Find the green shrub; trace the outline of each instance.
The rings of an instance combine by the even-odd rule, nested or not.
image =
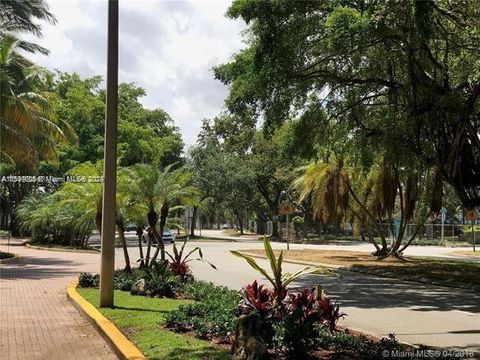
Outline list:
[[[411,244],[411,245],[420,246],[443,246],[443,244],[441,240],[439,239],[414,239]]]
[[[225,287],[216,285],[211,282],[201,281],[194,281],[194,282],[183,285],[181,291],[183,296],[189,299],[200,301],[206,301],[207,299],[220,297],[225,298],[231,296],[232,290]],[[233,291],[234,293],[239,293],[234,291]]]
[[[166,323],[168,327],[173,328],[179,331],[187,331],[194,330],[199,337],[209,339],[216,338],[223,342],[229,342],[235,326],[236,318],[239,314],[238,308],[238,304],[241,298],[239,291],[230,290],[224,287],[205,282],[194,282],[183,286],[182,293],[184,296],[201,302],[181,306],[176,310],[172,311],[166,315]]]
[[[9,231],[4,230],[0,230],[0,238],[7,238],[9,235]]]
[[[0,251],[0,260],[5,259],[11,258],[14,257],[14,254],[6,252],[4,252]]]
[[[148,295],[155,297],[175,297],[176,293],[181,286],[181,279],[173,274],[170,269],[168,262],[155,262],[150,266],[143,269],[143,277],[145,280],[145,289]]]
[[[78,285],[81,287],[85,288],[98,287],[99,285],[99,280],[100,278],[98,274],[86,273],[81,273],[79,276],[78,281]]]
[[[124,270],[116,270],[115,273],[114,282],[114,286],[115,290],[130,291],[133,285],[139,278],[139,272],[134,270],[135,271],[128,272]]]

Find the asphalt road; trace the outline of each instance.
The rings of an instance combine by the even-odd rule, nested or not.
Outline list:
[[[385,336],[389,333],[395,333],[398,339],[403,342],[443,347],[454,347],[480,351],[480,295],[467,290],[427,285],[351,272],[341,271],[341,278],[315,275],[310,275],[293,284],[293,288],[312,287],[321,283],[329,296],[339,302],[341,309],[349,316],[340,321],[340,325],[378,336]],[[191,263],[195,277],[234,289],[239,289],[256,279],[263,283],[267,283],[265,279],[247,265],[245,261],[230,254],[231,249],[244,249],[261,248],[260,242],[236,242],[216,240],[208,241],[193,241],[186,247],[201,246],[206,259],[215,264],[218,270],[214,270],[207,264],[195,261]],[[129,249],[132,265],[136,261],[139,252],[132,237],[129,241]],[[284,263],[284,270],[292,272],[302,269],[302,265]],[[116,252],[117,260],[117,267],[123,266],[123,254],[120,247]],[[258,259],[259,264],[268,269],[268,262]],[[284,248],[286,244],[274,243],[273,248]],[[172,245],[166,245],[167,251]]]

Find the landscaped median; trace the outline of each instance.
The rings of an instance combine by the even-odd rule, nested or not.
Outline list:
[[[192,302],[187,300],[133,296],[128,292],[115,290],[115,308],[98,308],[98,288],[76,288],[77,282],[73,282],[68,289],[68,295],[94,323],[102,334],[107,338],[118,355],[123,359],[139,360],[144,359],[186,359],[197,360],[204,359],[221,360],[230,358],[228,350],[204,340],[198,339],[190,335],[175,333],[164,328],[166,314],[181,306]]]
[[[286,261],[310,265],[319,264],[334,268],[338,268],[389,277],[443,286],[459,287],[471,290],[480,290],[480,277],[471,275],[480,272],[480,263],[443,258],[445,259],[426,257],[406,257],[401,259],[394,257],[379,259],[365,252],[330,250],[309,250],[295,250],[283,251],[283,256]],[[264,257],[264,250],[252,249],[250,250],[242,250],[242,253],[249,254],[253,256]],[[279,254],[280,250],[274,250],[275,254]]]
[[[4,263],[9,262],[17,257],[16,256],[16,255],[12,253],[6,252],[4,252],[0,251],[0,263]]]
[[[86,300],[77,290],[78,281],[73,281],[67,288],[67,295],[75,304],[94,324],[101,333],[109,342],[119,357],[126,360],[141,360],[147,358],[119,331],[120,330],[104,316],[99,311],[92,303]],[[97,295],[97,304],[98,302],[98,293]]]
[[[246,285],[241,292],[207,282],[195,280],[182,251],[175,250],[169,261],[158,261],[137,269],[116,271],[114,280],[115,294],[115,307],[97,309],[99,274],[82,273],[79,277],[79,290],[73,285],[69,287],[69,293],[106,336],[123,359],[154,359],[193,360],[208,359],[213,360],[234,359],[238,360],[261,359],[281,360],[290,359],[332,360],[336,359],[379,360],[396,351],[414,350],[410,345],[398,343],[394,335],[381,339],[369,337],[337,327],[338,320],[346,316],[335,301],[331,300],[320,286],[294,291],[290,288],[291,283],[308,274],[334,275],[325,267],[311,266],[294,273],[285,273],[282,269],[283,256],[276,257],[268,240],[264,240],[265,255],[271,268],[265,270],[251,257],[232,250],[232,254],[241,257],[262,276],[268,279],[269,286],[260,285],[256,280]],[[197,252],[202,256],[200,249],[194,248],[189,254]]]

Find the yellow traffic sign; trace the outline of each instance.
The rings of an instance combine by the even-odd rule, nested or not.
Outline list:
[[[292,204],[288,203],[283,203],[280,205],[280,209],[279,213],[282,215],[289,215],[294,213],[294,208]]]
[[[465,212],[465,219],[468,220],[474,221],[478,220],[478,214],[476,210],[474,209],[466,209]]]

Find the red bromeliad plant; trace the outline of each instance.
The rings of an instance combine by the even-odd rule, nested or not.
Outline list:
[[[319,295],[315,289],[303,289],[299,294],[290,294],[287,303],[287,310],[291,313],[300,310],[303,314],[304,318],[310,318],[315,319],[320,322],[329,329],[332,333],[336,331],[339,319],[345,317],[346,313],[340,312],[339,304],[333,304],[329,298],[325,296]]]
[[[174,275],[181,277],[181,279],[185,280],[192,276],[192,273],[190,268],[188,264],[184,261],[183,261],[179,263],[177,262],[170,262],[169,265],[170,269]]]
[[[269,262],[273,274],[269,274],[266,270],[259,266],[253,257],[233,250],[230,252],[234,255],[245,259],[249,265],[265,277],[272,285],[275,298],[277,305],[281,306],[283,301],[287,295],[287,287],[293,282],[299,278],[306,275],[315,273],[316,274],[334,275],[328,268],[321,266],[315,266],[307,267],[294,273],[286,273],[282,271],[283,255],[283,250],[280,253],[277,259],[268,239],[264,238],[264,244],[265,254]]]
[[[296,294],[290,294],[287,303],[288,304],[287,308],[289,312],[293,312],[299,310],[302,312],[304,317],[319,317],[319,313],[317,305],[317,295],[315,289],[311,289],[304,288],[300,293]]]
[[[338,304],[333,304],[328,297],[323,297],[318,299],[318,306],[321,312],[321,320],[323,325],[329,328],[332,333],[337,330],[337,323],[340,318],[345,318],[346,314],[340,311]]]
[[[266,315],[273,307],[273,302],[274,296],[273,292],[269,289],[265,288],[263,284],[259,286],[256,280],[251,284],[247,285],[243,292],[243,298],[240,304],[240,306],[244,312],[249,312],[252,310],[257,310],[261,316]]]
[[[186,244],[189,239],[187,237],[184,242],[179,252],[177,248],[175,243],[173,246],[173,255],[166,251],[165,253],[170,259],[169,264],[170,268],[174,275],[181,276],[182,280],[186,280],[191,277],[191,271],[188,263],[193,260],[203,261],[209,264],[212,268],[216,269],[216,267],[211,263],[203,259],[203,255],[202,251],[200,247],[196,247],[188,252],[184,257],[183,255]],[[188,257],[198,252],[199,258],[194,259]]]

